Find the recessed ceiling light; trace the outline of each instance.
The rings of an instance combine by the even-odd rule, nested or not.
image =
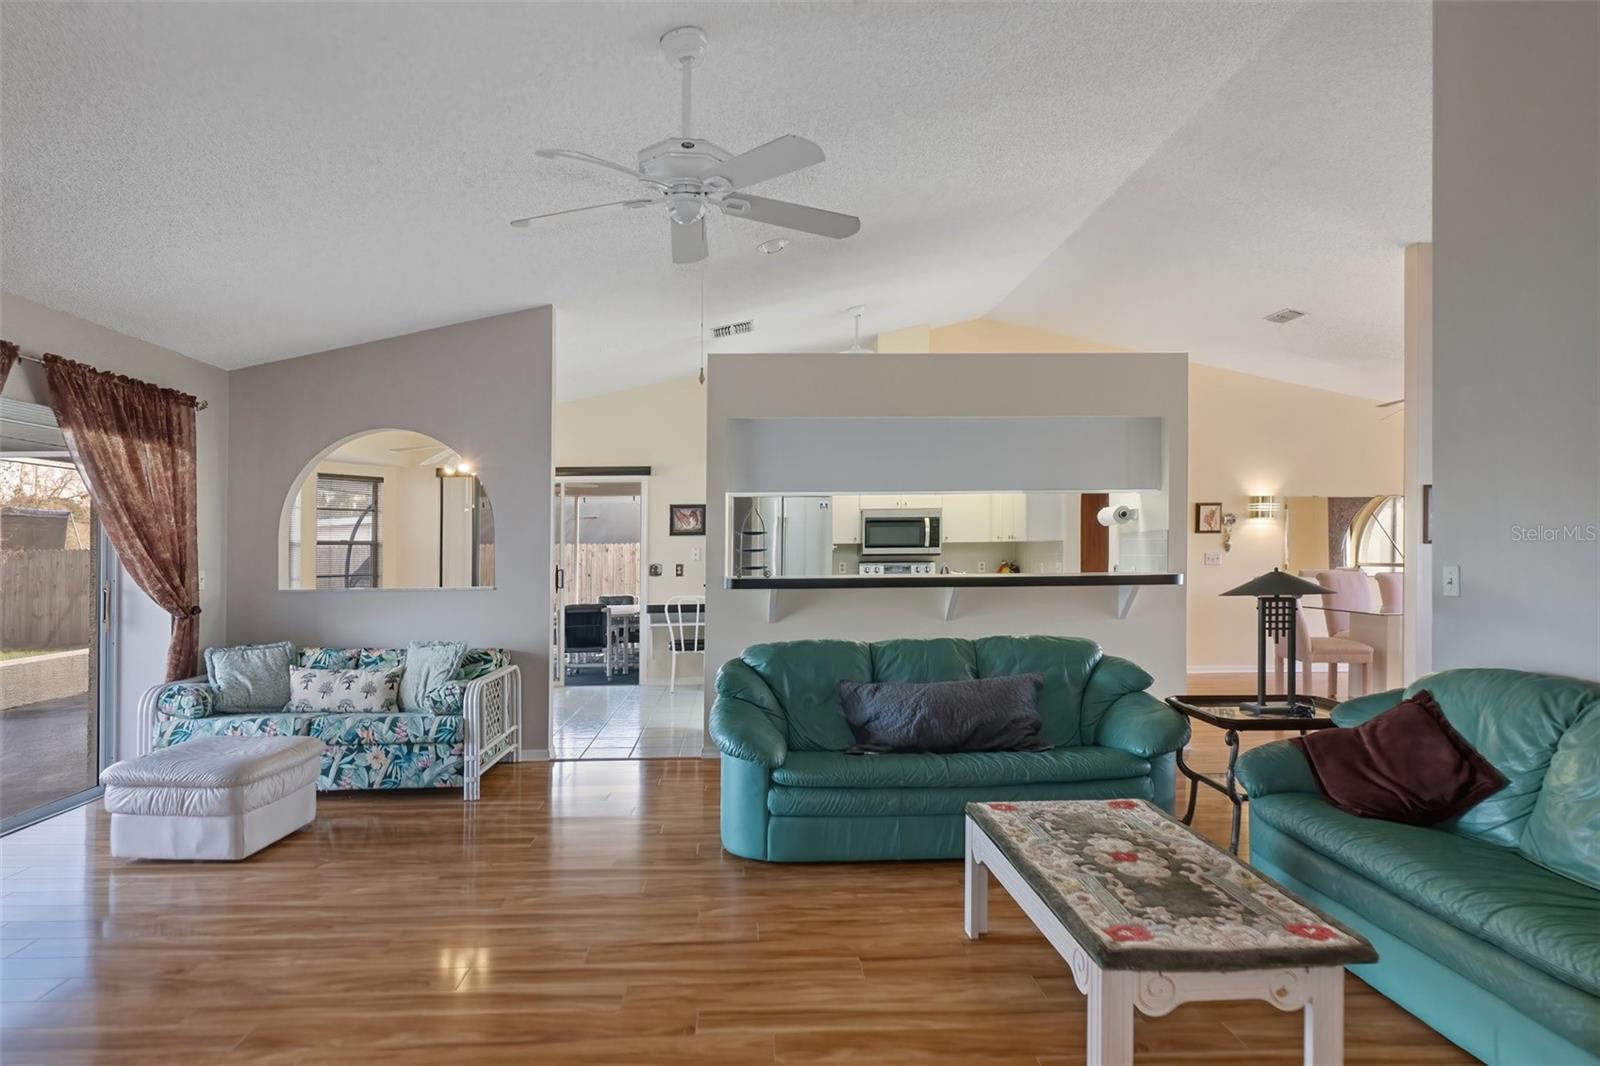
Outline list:
[[[790,241],[786,238],[779,237],[763,242],[757,246],[759,251],[767,255],[774,255],[782,251],[789,245]]]

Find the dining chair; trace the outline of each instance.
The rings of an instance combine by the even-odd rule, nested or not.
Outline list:
[[[604,607],[597,603],[587,604],[568,604],[563,610],[564,644],[565,652],[562,665],[562,678],[565,679],[569,665],[573,665],[573,657],[598,654],[604,655],[608,647],[607,623],[605,618]]]
[[[704,618],[705,596],[673,596],[665,603],[665,612],[671,657],[671,671],[669,681],[669,692],[675,691],[677,664],[680,655],[691,654],[704,654]]]
[[[1371,646],[1343,636],[1326,635],[1324,617],[1331,612],[1301,609],[1296,612],[1296,658],[1302,673],[1300,692],[1309,696],[1313,691],[1313,664],[1322,663],[1328,666],[1328,693],[1331,698],[1338,699],[1338,676],[1340,663],[1347,664],[1349,668],[1349,697],[1353,698],[1367,693],[1369,676],[1374,657],[1374,650]],[[1275,683],[1277,692],[1285,692],[1285,669],[1291,668],[1287,662],[1287,639],[1277,638],[1275,642]]]
[[[1346,608],[1352,611],[1371,611],[1377,608],[1376,584],[1369,575],[1358,569],[1327,569],[1316,571],[1312,578],[1323,586],[1334,590],[1333,594],[1322,596],[1324,606],[1330,608]],[[1347,637],[1350,627],[1349,613],[1340,610],[1325,611],[1329,636]]]
[[[1403,610],[1404,596],[1404,576],[1402,572],[1383,572],[1374,576],[1378,586],[1382,608],[1386,611],[1397,612]]]

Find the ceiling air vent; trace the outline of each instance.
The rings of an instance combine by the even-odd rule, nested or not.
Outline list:
[[[1265,316],[1264,320],[1277,324],[1284,324],[1305,316],[1306,312],[1287,308]]]
[[[753,332],[754,326],[753,320],[745,320],[745,321],[727,324],[714,327],[711,333],[712,339],[724,339],[729,337],[745,335]]]

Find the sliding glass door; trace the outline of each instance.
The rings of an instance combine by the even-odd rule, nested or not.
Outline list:
[[[88,494],[48,408],[0,399],[0,833],[94,797],[98,792],[98,774],[115,751],[109,664],[114,664],[110,623],[118,568],[101,530]]]

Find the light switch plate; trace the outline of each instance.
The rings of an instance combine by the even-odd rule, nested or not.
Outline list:
[[[1444,597],[1460,597],[1460,569],[1458,565],[1452,564],[1442,566],[1442,573],[1441,592]]]
[[[1206,552],[1204,558],[1204,564],[1208,566],[1217,566],[1221,565],[1222,559],[1222,552]]]

